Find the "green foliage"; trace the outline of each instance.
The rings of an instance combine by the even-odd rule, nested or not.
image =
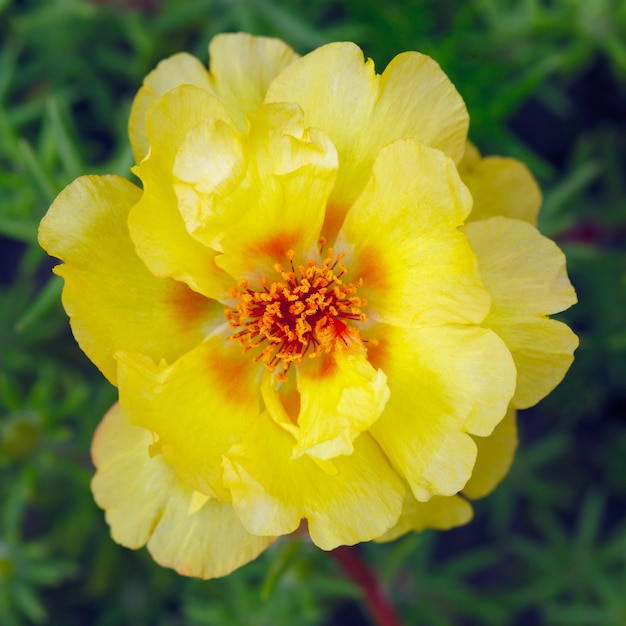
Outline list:
[[[258,560],[222,580],[204,582],[184,579],[155,565],[145,552],[130,553],[111,542],[102,514],[91,501],[89,446],[94,429],[116,394],[75,346],[59,301],[60,281],[49,273],[52,263],[36,244],[37,224],[61,188],[81,173],[129,173],[132,158],[125,130],[130,103],[145,74],[163,57],[183,49],[206,59],[206,43],[219,31],[238,30],[280,36],[301,52],[335,39],[356,40],[381,68],[399,51],[419,48],[439,61],[466,100],[472,121],[472,139],[487,153],[512,154],[526,160],[543,183],[545,198],[540,228],[564,247],[581,303],[566,315],[582,338],[577,360],[563,385],[537,408],[520,415],[521,447],[513,470],[494,495],[476,504],[476,520],[464,529],[405,537],[391,544],[363,546],[362,555],[379,575],[407,623],[437,626],[478,625],[620,626],[626,622],[626,309],[626,4],[620,0],[488,0],[292,1],[264,0],[126,0],[91,2],[84,0],[0,0],[0,486],[0,623],[4,625],[219,625],[340,624],[347,610],[351,623],[364,623],[359,607],[360,591],[344,579],[332,560],[302,539],[281,541]]]

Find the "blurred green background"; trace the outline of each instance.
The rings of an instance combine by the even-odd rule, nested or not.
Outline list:
[[[344,578],[332,558],[301,540],[281,541],[258,560],[224,579],[206,582],[184,579],[155,565],[145,551],[131,552],[115,545],[88,489],[92,471],[88,453],[92,432],[116,394],[74,344],[59,300],[60,284],[49,273],[53,263],[36,244],[37,224],[58,191],[82,173],[127,173],[132,160],[125,129],[130,103],[145,74],[167,55],[185,49],[206,61],[208,40],[219,31],[239,30],[281,37],[301,53],[332,40],[355,40],[381,69],[396,53],[413,49],[430,54],[443,66],[467,102],[472,121],[471,137],[484,153],[510,154],[524,160],[537,176],[546,195],[540,228],[564,247],[580,303],[563,317],[582,338],[574,365],[563,384],[539,406],[520,415],[520,449],[512,472],[494,494],[476,504],[476,518],[469,526],[446,533],[412,535],[388,545],[362,545],[362,556],[378,574],[407,624],[432,626],[549,625],[624,626],[626,619],[626,3],[621,0],[385,0],[289,0],[116,0],[0,0],[0,624],[249,626],[368,624],[357,587]]]

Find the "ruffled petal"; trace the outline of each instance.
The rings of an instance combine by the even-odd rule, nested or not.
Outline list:
[[[129,119],[129,136],[136,163],[140,163],[150,150],[150,142],[146,128],[146,114],[152,103],[172,89],[181,85],[193,85],[205,91],[212,92],[212,87],[206,67],[195,57],[186,53],[179,53],[160,62],[154,70],[147,75],[133,102]]]
[[[339,237],[351,254],[345,260],[351,282],[364,281],[358,293],[367,299],[368,318],[406,326],[480,322],[488,312],[490,304],[488,293],[482,286],[475,257],[465,237],[457,229],[471,209],[471,197],[456,172],[453,162],[441,152],[408,139],[395,142],[382,149],[374,165],[373,174],[366,188],[348,214]]]
[[[396,523],[401,510],[405,489],[403,482],[394,472],[380,449],[367,434],[361,435],[354,443],[354,453],[349,456],[340,456],[333,460],[336,471],[329,473],[307,455],[292,460],[294,437],[265,414],[239,444],[235,445],[224,458],[225,485],[231,490],[233,505],[243,524],[250,532],[260,535],[280,535],[296,531],[302,518],[307,519],[309,532],[314,543],[326,551],[343,544],[350,545],[375,538],[385,532]]]
[[[281,40],[239,33],[217,35],[209,44],[210,71],[195,57],[186,53],[180,53],[162,61],[145,79],[133,102],[129,122],[129,136],[137,164],[148,154],[151,142],[146,131],[146,114],[152,103],[171,90],[182,85],[192,85],[217,96],[224,104],[232,117],[241,129],[245,130],[245,114],[262,103],[271,80],[287,65],[294,61],[299,56]]]
[[[190,507],[194,501],[194,491],[178,478],[174,470],[159,456],[150,456],[149,450],[152,438],[148,431],[129,424],[117,403],[106,415],[95,433],[92,448],[92,457],[97,470],[92,482],[92,489],[96,503],[106,511],[106,518],[115,541],[129,548],[137,549],[146,544],[155,561],[163,566],[172,568],[182,575],[198,577],[206,579],[225,575],[257,557],[275,539],[271,537],[258,537],[247,532],[235,514],[232,505],[210,499],[195,511]]]
[[[186,230],[174,188],[173,170],[176,156],[187,135],[207,118],[232,128],[232,122],[223,106],[213,95],[197,87],[186,85],[172,90],[152,104],[148,112],[147,121],[147,131],[152,148],[148,156],[133,170],[142,179],[144,194],[131,212],[129,218],[129,229],[139,255],[156,276],[170,276],[189,284],[193,289],[210,297],[219,297],[228,291],[231,279],[215,265],[214,259],[217,253],[196,240]]]
[[[486,496],[495,488],[509,471],[517,444],[516,411],[510,408],[501,422],[497,424],[492,434],[487,437],[473,437],[477,447],[477,458],[469,480],[463,489],[462,495],[468,498],[475,499]],[[381,542],[392,541],[410,531],[419,532],[430,528],[446,530],[468,523],[472,518],[473,514],[471,505],[465,498],[458,495],[446,496],[434,496],[427,502],[418,502],[411,492],[407,490],[402,513],[396,525],[375,541]]]
[[[225,229],[238,220],[241,212],[250,209],[247,205],[233,207],[231,194],[239,187],[246,172],[244,150],[239,133],[234,125],[209,117],[201,123],[195,126],[182,143],[173,164],[172,177],[172,184],[176,199],[176,205],[183,220],[186,231],[197,241],[208,249],[219,247],[219,241]],[[222,193],[229,201],[227,207],[221,206],[217,201]]]
[[[397,138],[411,137],[428,146],[441,150],[457,164],[464,154],[469,122],[469,116],[463,99],[437,62],[427,56],[417,52],[404,52],[393,59],[381,75],[379,87],[380,96],[377,100],[371,125],[367,128],[371,138],[367,142],[372,146],[380,147]]]
[[[337,164],[336,152],[328,138],[319,131],[304,128],[302,112],[296,105],[265,105],[249,115],[249,133],[244,136],[223,124],[208,123],[195,129],[182,146],[174,168],[179,205],[189,231],[200,241],[221,251],[222,255],[217,259],[218,265],[239,279],[251,278],[263,268],[265,273],[272,270],[277,262],[287,263],[287,254],[291,249],[299,259],[316,248],[327,199],[335,179]]]
[[[486,437],[473,437],[478,449],[477,460],[470,479],[463,489],[463,495],[471,499],[481,498],[492,492],[508,472],[513,462],[517,441],[516,411],[510,407],[504,418],[495,428],[492,434]]]
[[[511,352],[518,372],[516,392],[511,403],[517,408],[523,409],[534,405],[551,392],[563,379],[573,361],[573,354],[579,343],[578,338],[565,323],[537,316],[533,318],[495,313],[486,318],[484,325],[495,331],[503,340]]]
[[[249,35],[244,33],[218,35],[212,39],[209,48],[211,83],[215,92],[223,103],[242,131],[246,129],[246,113],[262,104],[271,81],[288,65],[300,57],[289,46],[279,39]]]
[[[149,272],[137,256],[127,230],[126,223],[129,211],[141,196],[141,191],[125,179],[114,176],[87,176],[78,179],[61,192],[41,222],[39,234],[40,244],[52,255],[65,262],[54,270],[65,279],[63,302],[70,318],[74,335],[84,351],[112,383],[117,384],[116,364],[113,355],[120,348],[139,351],[155,359],[174,359],[201,341],[216,312],[215,303],[192,291],[185,285],[169,279],[158,279]]]
[[[374,160],[382,146],[399,138],[414,137],[427,145],[441,149],[457,162],[463,154],[468,125],[468,116],[463,101],[440,67],[431,59],[414,51],[397,56],[380,76],[376,75],[372,60],[364,61],[362,50],[352,43],[332,43],[317,49],[288,66],[270,85],[266,98],[268,102],[296,102],[304,109],[307,124],[319,128],[329,136],[338,150],[340,167],[337,183],[331,199],[330,211],[340,215],[330,215],[327,221],[340,225],[340,217],[364,187]]]
[[[476,327],[449,326],[418,329],[405,329],[381,325],[368,330],[368,336],[377,338],[378,344],[369,346],[369,357],[374,367],[380,367],[387,375],[391,395],[386,408],[370,430],[396,469],[408,482],[418,501],[428,501],[432,495],[454,495],[463,488],[470,476],[476,459],[476,445],[469,434],[488,436],[504,415],[515,388],[515,370],[510,353],[495,333]]]
[[[401,516],[395,526],[380,537],[376,538],[376,542],[387,542],[392,541],[409,532],[420,532],[427,529],[449,530],[455,527],[463,525],[471,521],[473,514],[472,508],[468,501],[458,495],[448,496],[434,496],[427,502],[418,502],[411,492],[407,490]]]
[[[518,380],[513,405],[518,408],[526,408],[536,403],[554,388],[563,378],[573,359],[573,353],[578,344],[578,339],[567,326],[559,322],[547,319],[547,315],[562,311],[576,302],[576,295],[566,273],[564,255],[554,243],[541,235],[534,227],[522,221],[496,217],[467,224],[465,231],[477,257],[482,279],[492,298],[492,308],[483,325],[494,330],[505,342],[513,355],[518,372]]]
[[[384,373],[373,368],[362,351],[338,349],[315,360],[307,360],[298,367],[298,382],[300,393],[300,409],[298,419],[299,432],[293,454],[296,458],[304,454],[321,459],[330,459],[337,456],[352,453],[354,439],[373,424],[381,413],[389,397],[389,391]]]
[[[547,315],[560,312],[568,308],[576,302],[576,295],[567,275],[565,256],[554,242],[543,236],[532,226],[524,222],[501,217],[470,223],[464,229],[478,260],[480,274],[492,298],[492,311],[506,312],[522,315]]]
[[[138,353],[118,352],[120,395],[120,402],[131,423],[147,428],[156,435],[155,452],[161,452],[165,459],[194,490],[228,501],[229,497],[222,484],[221,457],[248,429],[260,413],[257,383],[259,366],[251,361],[240,349],[221,335],[215,335],[170,365],[165,362],[156,363]]]
[[[468,144],[466,152],[459,166],[459,174],[471,192],[474,202],[472,210],[467,221],[475,221],[497,216],[502,216],[525,221],[533,225],[537,225],[537,216],[543,199],[539,186],[526,166],[516,159],[493,156],[482,158],[479,152],[472,144]]]

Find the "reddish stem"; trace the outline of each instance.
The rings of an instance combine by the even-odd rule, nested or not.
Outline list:
[[[367,566],[353,547],[347,546],[340,546],[330,552],[344,571],[363,591],[365,602],[374,621],[377,626],[402,626],[402,623],[387,598],[380,583],[374,574]]]

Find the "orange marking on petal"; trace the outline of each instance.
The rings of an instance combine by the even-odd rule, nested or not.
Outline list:
[[[232,344],[227,344],[225,350],[221,351],[219,358],[215,358],[215,353],[205,363],[207,373],[215,383],[222,393],[222,398],[230,400],[234,404],[238,404],[245,389],[252,388],[245,385],[246,367],[247,363],[242,357],[241,353],[231,349]]]
[[[331,241],[335,239],[341,228],[348,210],[348,207],[336,204],[328,204],[326,208],[325,219],[322,231],[327,237]]]
[[[292,233],[279,233],[271,236],[267,239],[259,243],[255,246],[255,251],[266,255],[274,259],[279,259],[284,258],[289,250],[295,248],[298,241],[299,235]]]
[[[184,331],[192,330],[200,326],[206,315],[209,307],[212,301],[204,296],[191,289],[185,284],[181,282],[175,282],[172,290],[168,298],[168,303],[174,312],[174,316]]]
[[[388,347],[382,340],[375,338],[376,339],[365,340],[367,348],[367,356],[368,360],[375,369],[385,369],[388,356]]]
[[[297,425],[298,417],[300,413],[301,399],[300,393],[297,388],[295,381],[295,377],[290,376],[284,384],[279,389],[280,400],[286,413],[292,422]]]
[[[368,286],[371,289],[383,290],[388,288],[388,283],[387,274],[384,265],[381,261],[381,255],[375,247],[370,246],[360,251],[358,261],[355,270],[355,275],[362,279]]]
[[[337,364],[335,359],[330,355],[326,355],[321,361],[320,367],[318,372],[319,374],[319,378],[331,377],[337,369]]]

